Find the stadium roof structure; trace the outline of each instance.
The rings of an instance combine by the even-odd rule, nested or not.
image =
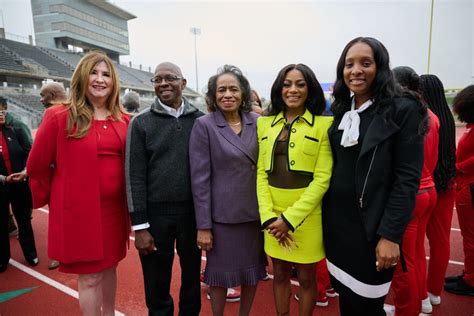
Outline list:
[[[31,4],[36,43],[40,46],[49,48],[70,49],[80,48],[80,50],[85,52],[99,49],[105,52],[115,61],[119,61],[119,55],[129,55],[129,44],[128,21],[137,17],[108,1],[102,0],[30,0]]]
[[[138,17],[124,10],[113,4],[108,1],[100,0],[87,0],[88,2],[109,12],[121,18],[126,20],[130,20],[136,18]]]

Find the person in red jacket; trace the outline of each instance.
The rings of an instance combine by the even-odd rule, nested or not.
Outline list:
[[[428,296],[429,300],[423,300],[423,308],[428,311],[432,308],[430,305],[437,305],[441,304],[441,293],[443,289],[445,275],[448,265],[450,253],[450,235],[455,196],[455,188],[454,184],[456,152],[456,129],[453,115],[447,103],[443,85],[441,81],[436,75],[430,74],[420,75],[420,89],[424,98],[429,108],[438,118],[440,122],[439,136],[440,140],[438,147],[438,162],[434,174],[434,180],[437,193],[436,205],[429,219],[426,231],[426,236],[429,242],[429,256],[427,281],[424,292],[424,297]]]
[[[463,275],[446,278],[444,289],[448,292],[459,295],[465,295],[474,296],[474,85],[470,85],[464,89],[454,98],[453,109],[460,121],[467,123],[465,131],[458,144],[456,164],[456,207],[460,227],[463,238],[463,246],[465,258],[464,269]]]
[[[59,272],[78,274],[79,302],[83,315],[113,315],[115,308],[116,278],[117,263],[125,257],[130,227],[126,201],[124,168],[125,150],[125,142],[129,118],[119,100],[119,79],[114,64],[103,52],[91,52],[83,57],[77,66],[72,77],[69,99],[63,104],[55,105],[47,109],[38,131],[27,164],[34,209],[49,204],[48,249],[49,258],[60,261]]]
[[[416,203],[412,218],[408,224],[403,237],[402,248],[402,252],[406,265],[406,272],[401,265],[397,266],[392,282],[392,288],[395,294],[395,315],[400,316],[407,316],[418,315],[421,311],[421,301],[426,297],[422,290],[427,286],[423,286],[426,282],[426,263],[424,243],[427,224],[436,202],[436,193],[433,175],[438,159],[439,127],[439,121],[435,114],[428,109],[428,129],[425,135],[424,142],[424,160],[419,188],[416,199]],[[412,68],[405,66],[393,68],[393,73],[399,85],[415,94],[421,101],[421,95],[419,94],[420,78]]]

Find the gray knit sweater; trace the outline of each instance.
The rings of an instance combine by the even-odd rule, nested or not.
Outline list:
[[[158,215],[186,214],[194,213],[190,181],[188,146],[190,135],[195,119],[204,115],[184,98],[184,112],[179,118],[175,118],[166,112],[156,99],[149,109],[142,112],[134,117],[129,126],[127,138],[125,170],[128,204],[133,226],[149,222],[149,216]]]

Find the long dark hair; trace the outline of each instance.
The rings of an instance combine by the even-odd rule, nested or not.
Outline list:
[[[421,105],[422,110],[426,112],[428,107],[426,102],[421,94],[420,87],[420,76],[411,67],[405,66],[400,66],[393,69],[392,71],[397,84],[400,88],[404,96],[410,95],[412,97],[418,100]],[[422,135],[426,135],[429,130],[429,116],[425,114],[419,128],[419,133]]]
[[[344,81],[344,71],[346,56],[349,49],[356,43],[364,43],[371,47],[373,53],[376,66],[376,75],[371,87],[372,94],[371,98],[374,102],[374,106],[382,113],[389,108],[392,102],[393,97],[400,95],[395,85],[395,81],[390,66],[389,53],[383,44],[375,38],[367,37],[357,37],[349,42],[344,48],[337,65],[337,77],[335,82],[333,91],[334,101],[331,108],[336,119],[340,119],[346,111],[350,110],[351,102],[351,93]]]
[[[438,192],[442,192],[451,187],[453,179],[455,175],[455,157],[456,153],[455,132],[455,124],[453,116],[450,110],[445,97],[443,84],[437,76],[433,75],[421,75],[420,78],[422,95],[431,111],[436,114],[440,122],[438,154],[438,162],[434,174],[435,185]]]
[[[406,66],[399,66],[392,69],[392,71],[395,79],[398,84],[408,89],[413,92],[420,93],[420,79],[419,75],[415,72],[415,70],[410,67]]]
[[[290,71],[295,69],[301,72],[306,82],[308,89],[308,95],[304,106],[314,115],[321,115],[325,108],[325,102],[324,93],[313,71],[309,67],[304,64],[289,64],[280,70],[271,88],[271,104],[269,110],[269,115],[276,115],[280,112],[285,110],[286,106],[282,97],[282,92],[283,86],[286,76]]]

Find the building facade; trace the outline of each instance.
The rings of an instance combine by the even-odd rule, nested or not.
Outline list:
[[[67,49],[73,47],[79,47],[85,52],[90,50],[99,49],[104,51],[113,59],[118,61],[120,55],[129,55],[129,41],[127,21],[136,18],[136,16],[104,0],[31,0],[31,3],[36,43],[39,46],[54,48]]]

